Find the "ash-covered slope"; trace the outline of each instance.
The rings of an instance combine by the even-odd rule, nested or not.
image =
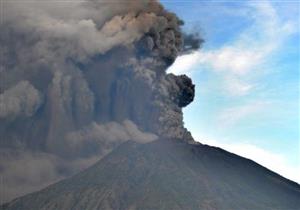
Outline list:
[[[193,145],[180,141],[160,140],[146,144],[140,144],[130,141],[123,144],[93,166],[73,177],[57,183],[43,190],[17,199],[4,206],[3,210],[65,210],[82,210],[111,209],[115,210],[156,209],[180,209],[227,210],[231,209],[238,210],[295,210],[300,209],[300,186],[249,160],[230,153],[218,148],[202,145]]]

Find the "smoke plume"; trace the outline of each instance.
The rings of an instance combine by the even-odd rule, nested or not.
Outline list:
[[[174,138],[192,142],[192,136],[183,126],[182,108],[188,105],[194,99],[194,86],[188,77],[166,74],[166,70],[180,54],[187,53],[200,47],[202,40],[199,36],[183,35],[180,28],[183,23],[176,15],[165,10],[156,0],[122,0],[112,3],[95,0],[67,2],[33,0],[29,1],[3,1],[0,41],[0,48],[2,56],[0,67],[0,121],[1,150],[0,173],[5,183],[1,192],[2,202],[32,191],[77,172],[90,165],[124,141],[133,140],[144,143],[160,138]]]

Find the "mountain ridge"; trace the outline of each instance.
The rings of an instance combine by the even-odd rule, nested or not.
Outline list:
[[[300,209],[300,185],[273,172],[248,159],[243,158],[219,148],[200,144],[193,145],[176,140],[158,140],[147,144],[141,144],[131,141],[124,143],[94,165],[70,178],[61,181],[42,190],[14,200],[2,206],[3,210],[27,209],[38,210],[70,209],[74,210],[85,209],[89,210],[100,209],[125,209],[183,209],[224,210],[234,209],[257,210],[295,210]]]

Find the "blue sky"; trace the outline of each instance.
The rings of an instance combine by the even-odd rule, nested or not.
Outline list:
[[[196,94],[195,101],[184,110],[184,119],[186,127],[190,130],[195,138],[201,142],[222,147],[230,151],[249,158],[291,179],[300,183],[300,155],[299,132],[299,51],[300,46],[299,27],[299,1],[202,1],[198,0],[180,1],[162,1],[166,8],[174,12],[185,21],[184,30],[191,32],[198,32],[204,37],[205,42],[201,50],[178,58],[168,71],[177,74],[188,74],[193,80],[196,85]]]

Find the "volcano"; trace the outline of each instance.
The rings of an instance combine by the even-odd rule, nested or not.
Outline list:
[[[208,210],[295,210],[300,209],[300,186],[296,183],[284,178],[252,161],[218,148],[198,143],[192,144],[178,140],[163,139],[144,144],[128,141],[118,147],[94,165],[72,177],[65,179],[42,190],[16,199],[2,206],[2,210],[98,210],[145,210],[162,209],[173,210],[182,209],[189,210],[193,209]]]

